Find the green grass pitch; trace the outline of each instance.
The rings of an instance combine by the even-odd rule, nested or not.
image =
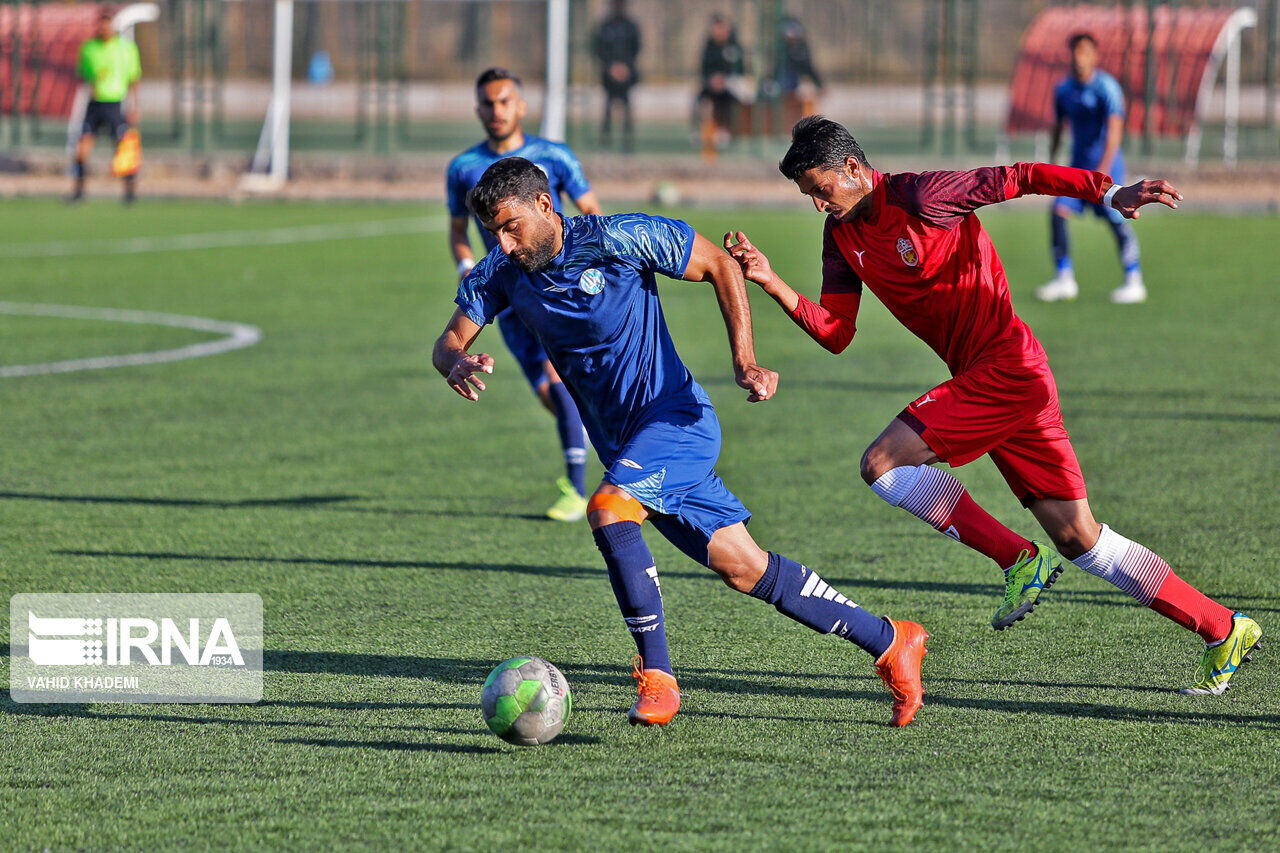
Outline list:
[[[840,358],[823,353],[755,292],[758,359],[782,374],[776,400],[751,406],[733,383],[722,324],[708,286],[664,281],[663,300],[679,351],[716,401],[726,437],[719,472],[753,511],[756,539],[811,566],[873,611],[921,621],[933,634],[925,671],[926,706],[907,730],[888,729],[889,700],[865,656],[847,644],[806,631],[755,600],[734,593],[648,531],[661,574],[684,710],[665,731],[627,727],[632,649],[586,526],[539,521],[559,468],[555,431],[492,330],[480,338],[498,365],[478,406],[455,397],[429,366],[429,347],[450,314],[454,283],[443,232],[180,251],[17,257],[36,242],[236,231],[436,215],[437,207],[145,202],[127,211],[106,200],[70,210],[52,201],[7,201],[0,210],[0,300],[166,311],[253,324],[265,332],[257,347],[194,361],[0,381],[0,576],[7,596],[21,592],[259,592],[266,605],[265,699],[255,706],[21,705],[0,697],[0,847],[19,850],[365,846],[477,849],[897,849],[1266,848],[1280,845],[1280,666],[1268,647],[1222,698],[1176,695],[1198,659],[1200,642],[1096,579],[1070,568],[1032,618],[998,635],[987,624],[1001,594],[994,566],[876,499],[856,473],[861,450],[906,403],[945,377],[944,366],[868,296],[853,347]],[[1029,293],[1050,274],[1043,207],[984,214],[1013,282],[1016,306],[1048,348],[1098,517],[1162,554],[1187,579],[1280,635],[1276,559],[1280,437],[1276,218],[1203,215],[1191,207],[1138,222],[1152,301],[1119,309],[1106,302],[1120,275],[1108,233],[1092,219],[1073,226],[1082,298],[1070,305],[1037,305]],[[574,690],[572,719],[558,742],[529,750],[506,745],[487,731],[478,707],[485,673],[514,654],[540,655],[560,666]],[[0,365],[173,348],[211,337],[180,329],[0,315]],[[744,228],[791,282],[815,292],[821,219],[795,212],[679,211],[707,235]],[[1036,530],[985,459],[959,472],[977,499],[1020,532]]]

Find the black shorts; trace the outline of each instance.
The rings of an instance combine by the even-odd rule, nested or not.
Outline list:
[[[124,115],[121,102],[108,102],[90,101],[86,110],[81,131],[81,135],[96,135],[103,126],[111,128],[114,140],[118,142],[130,128]]]

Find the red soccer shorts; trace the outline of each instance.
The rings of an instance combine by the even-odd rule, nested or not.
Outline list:
[[[905,408],[898,417],[914,429],[941,460],[956,468],[988,453],[1014,493],[1026,505],[1035,499],[1076,500],[1086,498],[1087,490],[1079,464],[1062,419],[1055,380],[1046,362],[1032,366],[983,363],[970,368],[932,390]]]

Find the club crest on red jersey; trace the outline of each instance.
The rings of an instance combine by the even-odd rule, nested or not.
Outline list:
[[[919,262],[919,256],[911,241],[904,237],[900,237],[896,243],[896,249],[900,254],[904,263],[908,266],[913,267],[917,266]]]

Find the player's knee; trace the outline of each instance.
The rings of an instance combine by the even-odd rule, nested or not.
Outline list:
[[[1068,559],[1073,559],[1087,552],[1095,545],[1102,528],[1095,522],[1078,522],[1063,525],[1055,530],[1049,532],[1051,538],[1060,554]]]
[[[759,579],[760,572],[753,569],[749,562],[738,558],[723,559],[712,562],[710,566],[727,586],[739,592],[748,593],[754,588]]]
[[[867,448],[861,459],[860,466],[860,475],[869,486],[890,470],[896,466],[894,461],[881,442],[877,441]]]
[[[756,586],[764,572],[768,559],[768,554],[752,543],[752,547],[741,547],[729,549],[715,549],[708,552],[708,565],[728,587],[742,593],[748,593]]]

